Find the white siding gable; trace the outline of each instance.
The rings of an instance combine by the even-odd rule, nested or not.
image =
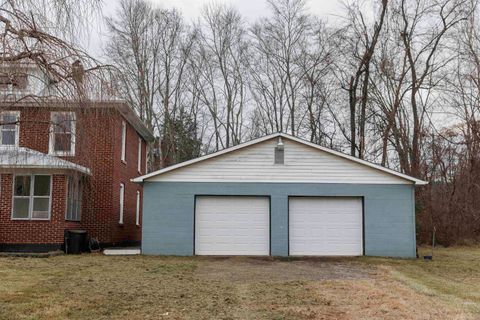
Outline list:
[[[273,138],[240,149],[157,175],[149,177],[147,181],[157,181],[208,182],[298,182],[309,183],[394,184],[413,184],[413,182],[394,175],[309,146],[289,139],[283,139],[285,146],[285,164],[274,164],[274,149],[277,144],[278,138]]]

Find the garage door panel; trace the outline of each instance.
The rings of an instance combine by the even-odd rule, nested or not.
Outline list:
[[[362,208],[362,203],[361,198],[352,198],[304,197],[291,197],[289,200],[289,247],[290,255],[360,255],[363,253]]]
[[[246,197],[224,196],[199,196],[196,200],[195,227],[195,254],[200,255],[269,255],[270,242],[270,206],[268,197]]]

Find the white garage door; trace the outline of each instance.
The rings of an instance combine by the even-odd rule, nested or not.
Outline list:
[[[269,199],[266,197],[246,197],[224,196],[200,196],[196,198],[195,219],[195,254],[200,255],[269,255],[269,246],[270,230],[269,221],[270,210]]]
[[[361,198],[332,197],[291,197],[289,200],[289,249],[290,255],[303,256],[311,255],[316,256],[355,256],[363,254],[362,210],[362,202]]]

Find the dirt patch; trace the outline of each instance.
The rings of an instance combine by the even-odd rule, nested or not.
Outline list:
[[[368,266],[352,263],[352,259],[306,259],[282,260],[259,258],[237,257],[229,258],[203,258],[197,269],[197,276],[213,281],[252,282],[267,281],[271,282],[302,281],[337,280],[349,280],[369,279],[377,273],[377,268],[373,266]]]

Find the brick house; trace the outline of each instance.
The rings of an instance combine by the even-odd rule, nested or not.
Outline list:
[[[78,101],[43,100],[39,103],[30,99],[18,99],[18,96],[40,90],[35,83],[35,78],[27,73],[15,79],[0,74],[0,93],[5,97],[0,104],[0,251],[46,251],[60,249],[64,242],[65,230],[83,229],[105,246],[135,244],[141,242],[141,220],[142,186],[131,182],[131,178],[147,173],[147,144],[155,138],[125,101],[112,100]]]

